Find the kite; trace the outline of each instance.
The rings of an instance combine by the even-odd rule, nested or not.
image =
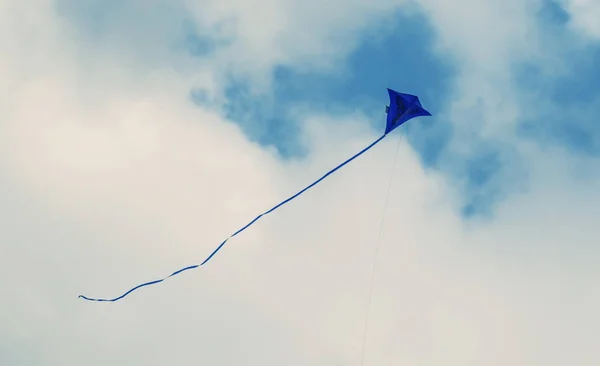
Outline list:
[[[157,284],[185,271],[197,268],[206,264],[228,241],[242,232],[252,225],[262,217],[274,211],[278,208],[289,202],[317,184],[342,167],[358,157],[370,149],[385,138],[389,133],[409,120],[421,116],[431,116],[430,112],[423,108],[417,96],[398,92],[387,88],[390,100],[390,105],[386,107],[387,119],[384,134],[368,146],[356,154],[328,172],[320,178],[294,195],[281,202],[269,210],[262,213],[256,217],[250,222],[224,240],[202,263],[188,266],[180,269],[163,278],[141,284],[129,290],[123,294],[115,298],[109,299],[88,297],[80,294],[79,298],[90,301],[105,302],[114,302],[122,299],[137,289],[147,286]]]

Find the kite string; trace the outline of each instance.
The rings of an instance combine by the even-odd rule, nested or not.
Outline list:
[[[378,237],[376,245],[375,255],[373,264],[369,289],[367,312],[364,325],[363,332],[361,355],[361,361],[360,365],[363,366],[364,362],[368,325],[368,324],[372,301],[373,285],[375,277],[378,255],[383,232],[385,218],[394,175],[396,165],[397,161],[399,148],[401,143],[401,137],[399,137],[391,172],[390,175],[383,211],[381,219]]]

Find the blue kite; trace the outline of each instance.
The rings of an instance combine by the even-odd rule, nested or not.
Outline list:
[[[276,210],[276,209],[289,202],[317,184],[336,171],[356,158],[364,153],[382,140],[392,131],[409,120],[421,116],[431,116],[430,112],[423,108],[417,96],[409,94],[397,92],[388,88],[388,92],[390,100],[390,105],[386,106],[387,120],[384,134],[368,146],[330,171],[314,182],[294,195],[283,201],[267,211],[259,215],[250,222],[227,238],[200,264],[196,264],[179,269],[168,276],[164,278],[141,284],[131,289],[120,296],[110,299],[92,298],[82,295],[78,297],[89,301],[108,302],[114,302],[120,300],[139,288],[159,283],[182,272],[196,268],[205,264],[224,246],[226,242],[248,228],[262,217]]]

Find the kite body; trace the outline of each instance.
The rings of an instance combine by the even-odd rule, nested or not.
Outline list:
[[[387,118],[385,132],[387,134],[409,120],[421,116],[432,116],[429,112],[422,107],[418,97],[414,95],[397,92],[388,88],[388,92],[390,100],[390,106],[386,107]]]
[[[336,171],[356,158],[364,153],[386,137],[388,133],[400,126],[409,120],[421,116],[432,116],[429,112],[423,108],[417,96],[409,94],[401,93],[387,88],[390,100],[390,105],[386,107],[387,118],[385,131],[383,135],[373,142],[368,146],[327,173],[317,180],[294,195],[281,202],[269,210],[262,213],[226,239],[201,263],[192,265],[182,268],[163,278],[138,285],[119,296],[111,299],[93,298],[81,295],[79,297],[89,301],[108,302],[114,302],[120,300],[139,288],[160,283],[171,277],[186,271],[197,268],[204,265],[232,238],[248,228],[262,217],[276,210],[276,209],[289,202],[317,184]]]

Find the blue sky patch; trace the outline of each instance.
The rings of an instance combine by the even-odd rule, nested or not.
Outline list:
[[[557,144],[569,150],[573,153],[595,156],[600,156],[600,126],[598,114],[600,110],[600,56],[600,45],[593,46],[589,45],[583,48],[569,50],[568,61],[566,71],[556,75],[541,71],[539,66],[531,65],[518,71],[517,76],[521,81],[522,89],[526,92],[533,93],[545,103],[532,106],[537,109],[519,125],[517,132],[519,136],[536,141],[542,145]]]
[[[445,97],[449,90],[453,72],[452,67],[430,53],[430,49],[433,33],[422,16],[406,16],[399,12],[397,26],[387,37],[369,37],[368,32],[359,47],[350,55],[344,65],[340,65],[342,75],[300,72],[288,67],[277,67],[274,71],[274,90],[270,96],[254,96],[247,92],[248,87],[243,80],[233,80],[228,86],[226,92],[229,101],[226,107],[227,117],[239,125],[249,138],[264,145],[275,146],[283,158],[302,156],[305,152],[299,138],[300,122],[293,119],[290,115],[292,108],[297,105],[310,106],[311,110],[335,114],[339,111],[360,110],[372,117],[372,127],[383,132],[385,125],[385,107],[388,103],[387,88],[418,95],[424,106],[435,116],[417,120],[402,127],[411,142],[421,152],[425,163],[434,164],[451,134],[451,126],[447,123],[439,123],[437,119],[445,106]]]

